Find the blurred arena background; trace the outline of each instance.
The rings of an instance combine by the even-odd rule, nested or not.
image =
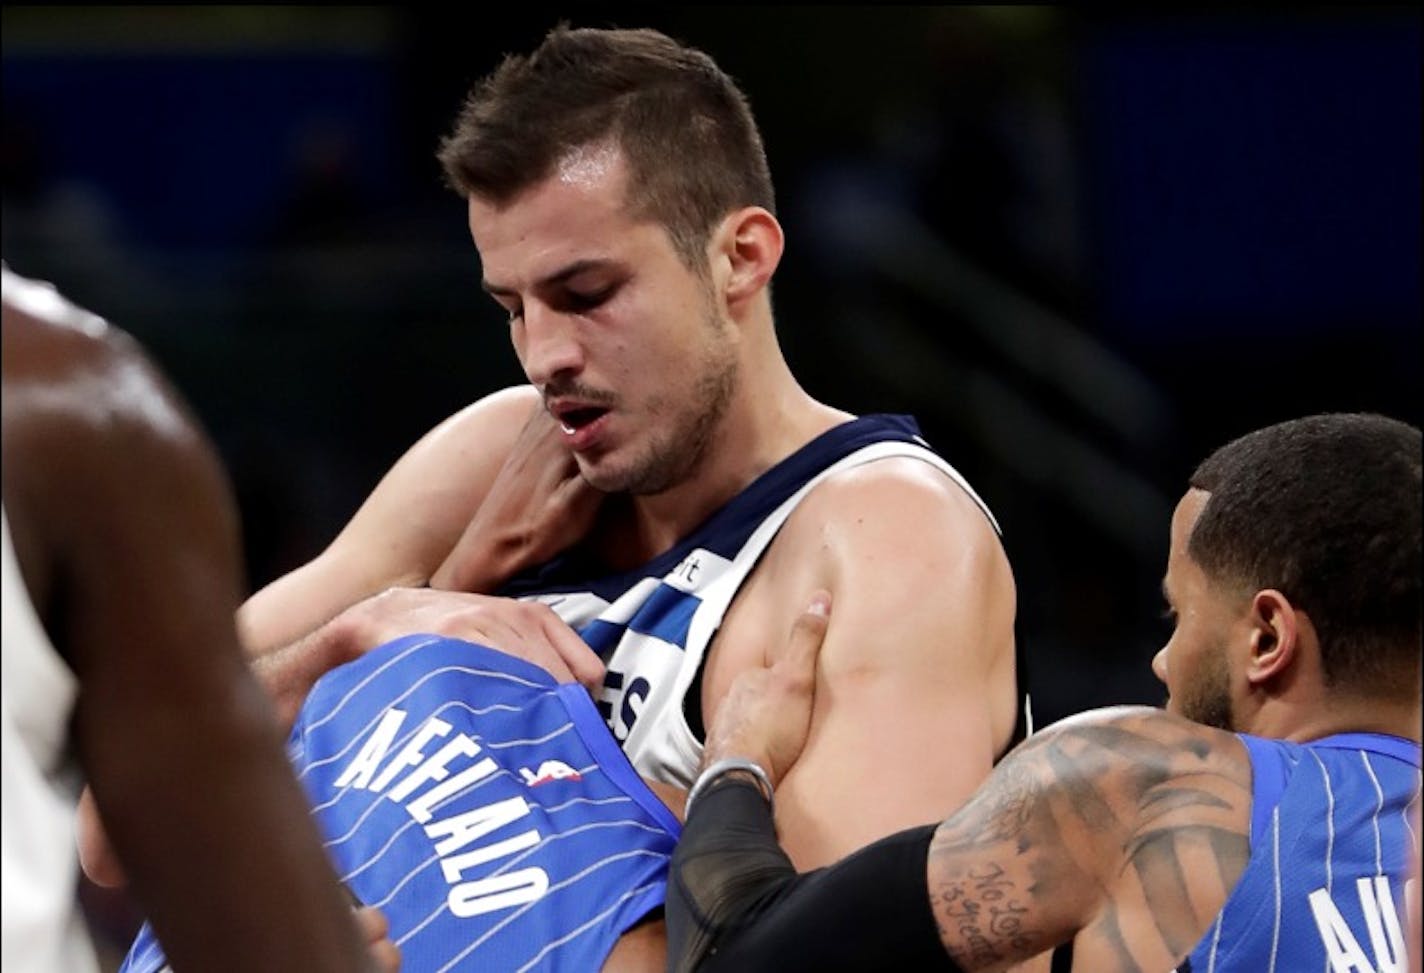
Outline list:
[[[655,26],[705,49],[743,83],[764,131],[789,242],[776,290],[779,326],[791,363],[813,394],[854,411],[908,411],[986,498],[1006,528],[1040,722],[1105,702],[1160,700],[1147,662],[1167,631],[1157,614],[1168,518],[1188,471],[1207,449],[1263,423],[1321,410],[1377,410],[1420,423],[1420,13],[1409,6],[1097,15],[1043,7],[764,7],[517,4],[443,17],[417,7],[3,7],[3,255],[16,272],[48,279],[141,337],[178,383],[220,445],[239,488],[253,586],[316,554],[400,453],[433,423],[484,392],[521,379],[500,311],[482,295],[461,201],[442,188],[432,152],[470,84],[508,50],[526,50],[561,17],[579,25]]]

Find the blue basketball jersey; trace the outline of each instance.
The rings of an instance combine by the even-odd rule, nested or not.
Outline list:
[[[544,670],[481,645],[429,635],[414,635],[393,641],[325,675],[309,693],[288,744],[339,876],[361,901],[383,911],[406,970],[596,971],[622,933],[664,902],[668,864],[681,824],[635,773],[580,684],[559,684]],[[147,973],[164,962],[146,927],[123,970]]]
[[[1419,856],[1419,842],[1409,818],[1410,806],[1418,802],[1421,786],[1419,744],[1399,738],[1365,733],[1337,735],[1304,745],[1239,735],[1248,748],[1253,766],[1253,802],[1250,861],[1216,921],[1179,969],[1183,973],[1367,973],[1406,970],[1402,917],[1409,862]]]

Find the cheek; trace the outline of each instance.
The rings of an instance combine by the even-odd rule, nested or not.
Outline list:
[[[1194,632],[1192,626],[1183,620],[1179,620],[1177,627],[1168,642],[1153,661],[1154,671],[1168,688],[1175,695],[1189,682],[1194,666],[1200,658],[1200,633]]]

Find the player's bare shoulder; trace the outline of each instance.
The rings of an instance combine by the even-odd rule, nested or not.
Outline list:
[[[911,564],[932,575],[972,564],[975,571],[1012,591],[1012,575],[988,508],[963,483],[928,461],[910,456],[891,456],[836,472],[815,487],[788,520],[777,546],[796,549],[802,554],[820,554],[831,566],[864,567],[878,560],[892,574]]]
[[[1251,806],[1252,779],[1251,760],[1244,744],[1235,734],[1207,726],[1157,708],[1125,706],[1095,710],[1059,721],[1032,737],[1020,749],[1066,792],[1086,786],[1100,790],[1106,803],[1120,802],[1120,821],[1133,823],[1131,839],[1120,846],[1130,853],[1144,840],[1165,828],[1214,826],[1237,838],[1237,858],[1243,849]]]
[[[964,810],[945,823],[936,842],[943,847],[1003,840],[1019,841],[1018,829],[1039,812],[1057,828],[1071,827],[1070,841],[1053,840],[1083,859],[1107,886],[1117,882],[1124,863],[1144,847],[1147,840],[1164,829],[1215,826],[1239,839],[1231,851],[1239,856],[1250,821],[1251,765],[1244,744],[1234,734],[1205,726],[1159,709],[1141,706],[1099,708],[1060,720],[1029,737],[1000,763],[992,780]]]
[[[49,284],[20,277],[6,267],[3,272],[3,363],[7,401],[12,397],[17,408],[32,405],[54,407],[55,401],[34,402],[33,389],[38,385],[48,386],[72,376],[76,378],[107,366],[114,357],[123,354],[123,339],[105,320],[69,302]]]
[[[887,517],[908,506],[912,513],[938,512],[982,526],[992,537],[996,531],[987,508],[965,483],[929,461],[912,455],[893,455],[847,468],[831,475],[815,487],[805,501],[807,508],[818,514],[846,512],[868,516]]]
[[[28,436],[104,436],[116,433],[141,434],[178,444],[190,442],[195,430],[191,418],[138,343],[123,330],[66,300],[48,285],[18,277],[6,269],[4,277],[3,327],[4,419],[9,451],[26,447]]]
[[[54,564],[79,557],[92,559],[120,549],[119,528],[131,534],[148,529],[147,515],[182,503],[232,533],[231,518],[221,499],[226,496],[217,461],[179,395],[168,385],[136,340],[119,328],[62,298],[51,286],[19,277],[6,270],[4,276],[3,325],[3,475],[5,503],[12,516],[12,537],[26,564],[26,580],[37,603],[46,603]],[[193,501],[192,483],[204,486]]]
[[[1184,773],[1209,769],[1235,779],[1243,776],[1249,783],[1249,760],[1244,745],[1235,734],[1204,725],[1158,708],[1142,706],[1118,706],[1092,710],[1060,720],[1040,731],[1040,744],[1095,746],[1120,757],[1131,755],[1128,764],[1140,767],[1156,766],[1165,773]]]
[[[495,455],[501,459],[508,453],[524,424],[539,405],[540,395],[532,385],[519,385],[505,388],[484,396],[456,412],[435,426],[424,438],[419,445],[452,459],[474,454],[486,456]]]

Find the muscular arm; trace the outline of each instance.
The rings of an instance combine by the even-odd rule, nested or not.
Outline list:
[[[827,916],[881,909],[886,900],[900,905],[881,925],[850,921],[836,925],[835,956],[896,955],[896,950],[923,949],[931,922],[943,951],[964,971],[1001,971],[1074,937],[1081,968],[1134,970],[1171,969],[1208,927],[1248,859],[1250,765],[1237,738],[1154,710],[1119,709],[1064,721],[1030,739],[1000,765],[968,804],[936,828],[925,853],[923,839],[911,831],[882,840],[829,868],[798,876],[783,856],[779,862],[766,808],[754,788],[732,777],[709,794],[721,802],[695,805],[674,858],[668,902],[674,969],[739,969],[776,957],[779,970],[816,969]],[[919,848],[919,857],[907,860],[906,847]]]
[[[1166,969],[1180,961],[1204,933],[1245,866],[1249,852],[1251,774],[1244,746],[1233,736],[1154,710],[1118,709],[1067,720],[1034,737],[1001,766],[971,803],[939,827],[930,850],[926,879],[943,942],[965,969],[994,969],[1057,944],[1077,933],[1077,953],[1099,957],[1099,965],[1122,969]]]
[[[245,666],[231,618],[241,589],[236,522],[225,479],[210,448],[131,343],[111,333],[101,337],[14,322],[6,315],[5,502],[15,510],[16,543],[34,601],[80,682],[74,729],[80,759],[134,891],[179,969],[360,969],[367,963],[348,905],[327,862],[286,761],[265,698]]]
[[[523,385],[492,394],[450,417],[417,442],[390,470],[331,545],[314,560],[261,589],[243,604],[237,617],[243,642],[254,655],[263,655],[289,646],[307,637],[345,609],[392,586],[425,586],[452,552],[489,489],[538,400],[535,389]],[[296,656],[323,672],[333,664],[314,659],[327,646],[320,638]],[[458,576],[462,585],[478,585],[482,572],[468,560]],[[467,543],[465,553],[471,560],[480,554]]]
[[[494,394],[442,424],[398,462],[331,547],[315,560],[257,593],[239,612],[239,625],[250,648],[257,648],[256,670],[287,724],[318,677],[392,637],[423,631],[489,643],[547,669],[557,678],[599,685],[603,675],[602,661],[553,616],[525,618],[535,606],[510,607],[515,616],[490,623],[492,604],[480,596],[531,564],[541,563],[581,536],[591,523],[603,496],[583,480],[552,419],[538,404],[533,388],[521,387]]]
[[[787,524],[759,573],[772,581],[756,597],[781,607],[786,617],[769,620],[764,631],[783,632],[812,588],[829,589],[835,608],[820,659],[811,733],[803,753],[783,783],[777,803],[777,822],[792,860],[801,868],[823,865],[897,829],[938,820],[961,803],[987,775],[1010,733],[1016,705],[1013,659],[1014,588],[1006,558],[990,523],[966,493],[927,463],[903,459],[883,461],[844,473],[817,488]]]

